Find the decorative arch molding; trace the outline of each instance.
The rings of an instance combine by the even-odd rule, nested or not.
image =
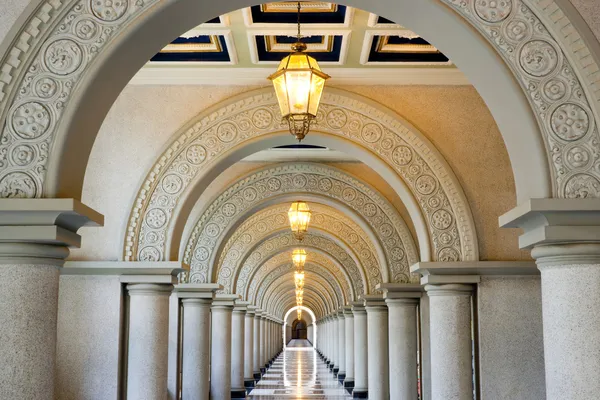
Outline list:
[[[452,171],[439,153],[427,139],[396,114],[359,96],[341,90],[329,88],[323,96],[316,129],[326,136],[334,148],[347,143],[379,160],[404,187],[398,193],[407,206],[417,230],[421,232],[420,241],[421,250],[432,248],[431,252],[420,258],[447,261],[474,260],[478,258],[477,240],[470,210],[463,192]],[[286,129],[276,117],[278,108],[273,91],[267,88],[240,95],[198,116],[177,133],[172,143],[149,172],[134,204],[126,233],[124,256],[125,260],[160,260],[165,258],[165,248],[159,245],[172,227],[175,213],[195,184],[236,151],[281,132]],[[249,198],[241,198],[243,204],[257,201],[257,196],[246,194]],[[296,190],[305,189],[297,186]]]
[[[234,286],[238,270],[249,252],[262,241],[275,234],[289,229],[289,223],[287,219],[287,212],[290,205],[286,203],[273,206],[255,213],[238,227],[223,247],[215,267],[209,270],[212,281],[221,284],[231,292],[241,293]],[[345,244],[356,254],[361,264],[368,270],[385,267],[388,263],[380,261],[377,250],[367,234],[347,216],[331,207],[311,202],[312,217],[311,222],[311,229],[323,232]],[[410,266],[418,260],[408,258],[416,255],[416,250],[406,252]],[[389,273],[385,270],[380,270],[382,282],[389,282]],[[214,265],[211,260],[210,265]]]
[[[313,263],[307,263],[305,267],[306,279],[308,283],[313,275],[319,276],[324,281],[329,283],[338,301],[338,304],[347,304],[350,299],[344,292],[340,283],[336,278],[325,269]],[[258,299],[264,298],[266,292],[271,283],[281,277],[286,277],[292,282],[294,282],[294,269],[292,269],[290,265],[283,265],[273,270],[264,280],[260,280],[259,288],[250,301],[256,303]]]
[[[320,253],[333,260],[337,265],[346,270],[359,294],[372,293],[380,280],[379,270],[365,271],[356,256],[349,248],[345,247],[335,239],[312,232],[304,237],[302,246],[309,254]],[[238,272],[236,286],[236,293],[242,293],[244,286],[249,284],[252,279],[251,272],[256,270],[270,259],[282,252],[288,253],[298,246],[297,241],[290,231],[282,231],[276,235],[264,240],[250,252]]]
[[[288,305],[281,308],[281,313],[275,315],[283,315],[284,317],[285,318],[281,318],[285,321],[290,312],[296,311],[297,308],[308,309],[312,311],[311,317],[315,319],[313,323],[317,321],[320,317],[322,315],[323,315],[321,310],[315,309],[311,306],[307,304],[302,306],[298,306],[293,302],[289,302]]]
[[[262,284],[273,276],[286,272],[292,274],[296,269],[290,261],[291,257],[291,252],[282,252],[273,257],[258,268],[242,292],[237,293],[249,301],[255,304],[257,295]],[[311,253],[310,258],[305,265],[305,269],[312,268],[318,268],[322,271],[324,276],[327,275],[329,279],[335,281],[340,288],[345,299],[355,299],[354,290],[348,275],[341,269],[336,266],[332,261],[321,253]]]
[[[270,314],[277,315],[281,314],[278,309],[286,300],[291,298],[295,289],[293,282],[291,283],[285,277],[281,277],[279,281],[273,282],[268,294],[268,299],[263,299],[257,306],[263,305],[263,309],[267,309]],[[306,289],[304,294],[305,298],[311,302],[312,306],[318,305],[324,313],[331,312],[339,307],[336,297],[331,296],[323,282],[315,281],[313,286]]]
[[[283,317],[282,319],[286,324],[290,314],[298,309],[302,309],[300,310],[305,311],[311,316],[312,320],[313,325],[315,323],[317,319],[315,314],[310,308],[303,306],[295,306],[290,308],[289,308]]]
[[[392,205],[376,191],[347,173],[338,169],[318,164],[304,163],[294,163],[266,167],[238,180],[227,188],[207,207],[192,229],[186,245],[183,261],[191,266],[191,282],[208,282],[212,279],[211,268],[216,262],[219,251],[231,228],[246,215],[253,212],[266,202],[275,200],[281,196],[309,193],[331,199],[344,205],[363,217],[372,230],[379,232],[385,252],[389,257],[387,262],[395,281],[408,282],[410,274],[408,267],[407,252],[411,254],[410,259],[416,259],[416,248],[409,230],[400,216]],[[455,260],[460,258],[460,241],[452,241],[453,234],[457,234],[456,226],[450,213],[440,209],[446,219],[439,227],[448,229],[445,235],[451,242],[440,253]],[[142,259],[153,260],[160,257],[160,243],[152,245],[142,241],[140,255]],[[155,208],[150,224],[162,230],[165,213]],[[381,274],[387,275],[387,271],[382,268]],[[226,275],[230,276],[232,271],[227,271]],[[221,269],[229,269],[229,264]],[[156,231],[145,228],[151,233]]]
[[[163,12],[194,7],[184,1],[160,2],[156,0],[123,0],[118,6],[80,0],[42,0],[19,19],[21,26],[8,37],[0,48],[0,121],[3,128],[0,149],[0,197],[41,197],[45,193],[54,198],[69,188],[80,192],[82,171],[67,183],[56,183],[62,170],[60,151],[76,126],[77,100],[85,98],[94,78],[118,49]],[[454,10],[483,35],[510,68],[523,90],[537,119],[551,166],[554,197],[599,197],[600,179],[597,131],[600,77],[597,56],[581,36],[580,30],[589,28],[574,25],[562,8],[567,6],[554,0],[506,0],[494,8],[491,3],[472,0],[439,0]],[[206,8],[216,15],[229,11],[228,7],[242,7],[252,5],[251,0],[219,2]],[[35,123],[20,124],[26,111],[36,114]],[[370,6],[382,12],[389,3],[384,0],[376,0]],[[180,12],[185,26],[192,23],[190,13]],[[96,117],[89,135],[95,135],[101,118]],[[54,163],[55,174],[47,180],[48,167]],[[348,0],[341,3],[360,6],[359,0]],[[82,157],[86,159],[90,144],[88,139]],[[400,11],[391,10],[389,17],[394,19]],[[174,36],[175,28],[171,28],[164,34]],[[144,49],[149,55],[154,47],[146,45]],[[127,79],[121,78],[116,86],[123,86]],[[51,154],[52,148],[58,148],[58,154]],[[111,87],[110,96],[117,91]]]
[[[263,307],[272,306],[272,312],[282,301],[277,296],[283,295],[295,299],[295,285],[290,276],[282,275],[272,281],[269,285],[264,288],[263,296],[259,299],[258,306]],[[305,294],[313,291],[320,294],[325,300],[325,304],[329,304],[330,308],[336,309],[344,305],[344,299],[339,297],[340,293],[336,293],[334,284],[329,282],[318,274],[310,274],[311,278],[311,285],[305,287]]]

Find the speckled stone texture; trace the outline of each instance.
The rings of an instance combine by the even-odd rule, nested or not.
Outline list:
[[[127,384],[127,400],[164,400],[167,396],[168,342],[169,314],[169,298],[173,285],[145,284],[129,284],[127,288],[130,296],[129,319],[129,338]]]
[[[386,306],[381,306],[373,307],[367,306],[367,323],[368,333],[367,337],[368,347],[368,395],[370,400],[385,400],[389,399],[389,358],[388,335],[388,312]]]
[[[74,276],[64,275],[60,277],[58,321],[57,354],[56,398],[62,400],[77,400],[84,399],[105,400],[118,398],[119,359],[122,300],[122,290],[119,278],[115,276]]]
[[[506,400],[541,400],[546,399],[544,371],[544,353],[542,331],[542,314],[541,281],[539,277],[482,277],[478,290],[479,352],[481,395],[483,399]]]
[[[210,305],[212,301],[209,299],[183,299],[183,345],[185,349],[182,356],[182,395],[184,399],[195,400],[208,400],[209,396],[210,356]]]
[[[471,310],[470,287],[466,285],[427,285],[426,289],[430,300],[431,385],[432,400],[472,400],[473,396],[472,376],[471,335]]]
[[[14,399],[49,400],[54,398],[56,343],[56,330],[58,302],[59,270],[57,266],[0,264],[0,399]]]
[[[572,400],[595,399],[600,398],[600,381],[599,377],[600,365],[600,264],[592,264],[580,265],[571,265],[540,267],[542,275],[542,290],[544,346],[546,366],[546,395],[548,400]]]
[[[232,306],[212,306],[211,313],[211,327],[212,331],[211,336],[211,365],[210,400],[227,400],[231,398],[231,354],[232,322]]]
[[[245,318],[246,310],[242,311],[234,310],[232,316],[232,323],[231,366],[231,384],[232,390],[244,390],[244,362],[245,344],[244,340],[245,326]]]
[[[389,328],[389,355],[390,399],[417,400],[418,395],[417,384],[417,299],[388,299],[386,302],[388,306]]]
[[[367,315],[363,308],[362,310],[353,310],[354,318],[354,330],[355,352],[355,360],[354,364],[355,370],[355,390],[360,391],[368,391],[368,361],[367,324]]]

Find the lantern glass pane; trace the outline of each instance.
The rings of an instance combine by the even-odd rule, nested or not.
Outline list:
[[[312,73],[308,70],[300,71],[295,71],[289,70],[285,72],[286,80],[286,87],[288,98],[288,106],[289,110],[288,114],[304,114],[308,112],[308,103],[311,90],[311,77]]]
[[[318,109],[325,82],[325,79],[315,74],[312,74],[311,90],[310,95],[310,102],[308,112],[312,115],[316,116]]]
[[[287,66],[287,69],[309,69],[310,67],[309,60],[309,56],[303,53],[294,53],[287,57],[289,57],[289,62]]]
[[[280,109],[282,116],[288,115],[290,112],[289,106],[288,97],[285,74],[282,74],[272,80]]]

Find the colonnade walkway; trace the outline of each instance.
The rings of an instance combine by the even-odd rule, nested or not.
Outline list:
[[[295,339],[290,341],[286,348],[279,356],[250,393],[249,398],[254,400],[265,399],[320,399],[345,400],[351,398],[327,367],[325,363],[320,359],[311,344],[306,340]]]

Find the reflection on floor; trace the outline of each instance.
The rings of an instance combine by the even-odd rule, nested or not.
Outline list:
[[[287,346],[286,350],[280,355],[271,367],[250,393],[249,398],[257,400],[262,399],[311,399],[315,400],[319,399],[344,400],[351,398],[320,359],[313,348],[307,340],[292,340]]]

